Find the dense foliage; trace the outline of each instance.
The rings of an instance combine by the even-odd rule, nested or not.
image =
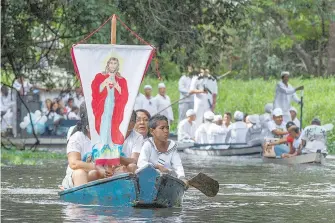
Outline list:
[[[39,82],[50,88],[55,87],[55,77],[60,70],[68,73],[68,78],[74,77],[69,52],[70,47],[96,28],[115,12],[129,26],[147,41],[158,48],[162,74],[167,79],[176,79],[188,63],[209,67],[218,74],[232,69],[239,78],[250,79],[262,76],[266,79],[272,75],[277,75],[281,70],[285,69],[301,75],[328,76],[335,73],[335,7],[331,0],[314,1],[310,0],[289,1],[271,0],[240,1],[186,0],[157,1],[147,0],[141,1],[121,0],[89,0],[84,2],[77,0],[12,1],[4,0],[1,4],[2,16],[2,31],[1,35],[2,45],[1,61],[3,81],[10,83],[16,76],[27,75],[33,83]],[[110,25],[107,25],[90,39],[89,43],[110,43]],[[138,44],[140,43],[119,24],[117,43],[122,44]],[[62,85],[69,85],[70,81],[62,81]]]

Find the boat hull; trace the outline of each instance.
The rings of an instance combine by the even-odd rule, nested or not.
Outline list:
[[[234,148],[233,146],[226,148],[211,148],[207,149],[199,148],[188,148],[184,149],[184,152],[188,154],[192,154],[204,156],[237,156],[256,155],[260,155],[262,151],[262,149],[261,145],[255,145],[257,146],[239,147],[235,146]]]
[[[102,179],[90,182],[86,184],[59,192],[60,199],[66,202],[88,205],[97,205],[119,207],[129,207],[133,206],[138,207],[177,207],[181,206],[184,193],[187,188],[184,182],[174,177],[167,174],[163,174],[156,170],[152,165],[148,164],[146,167],[142,168],[136,172],[136,175],[130,174],[121,174],[114,177]]]
[[[126,174],[121,174],[114,177],[102,179],[90,182],[84,185],[72,188],[59,192],[60,199],[68,202],[89,205],[118,206],[122,206],[126,207],[133,206],[136,202],[138,195],[137,181],[134,175]]]
[[[263,157],[263,162],[267,163],[280,164],[288,165],[301,164],[319,164],[323,165],[325,162],[325,155],[321,153],[312,153],[308,154],[303,154],[301,155],[288,158],[273,158]]]
[[[147,166],[138,170],[136,175],[137,175],[139,186],[139,197],[138,201],[136,205],[138,207],[177,207],[181,206],[184,193],[186,189],[185,183],[177,178],[170,175],[161,173],[155,169],[152,165],[148,164]]]

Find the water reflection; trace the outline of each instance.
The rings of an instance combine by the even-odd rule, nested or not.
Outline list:
[[[155,221],[161,222],[165,219],[177,223],[182,221],[180,214],[181,209],[171,208],[173,209],[154,209],[132,208],[131,207],[123,208],[104,207],[98,206],[89,206],[70,204],[66,204],[62,210],[64,217],[67,221],[80,222],[128,222],[145,222],[151,219]]]

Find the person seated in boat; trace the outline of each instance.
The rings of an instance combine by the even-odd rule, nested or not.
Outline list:
[[[299,129],[300,127],[300,122],[298,118],[297,117],[297,110],[293,107],[291,107],[289,111],[290,111],[291,119],[295,124]]]
[[[264,108],[264,114],[260,115],[259,120],[260,118],[260,122],[262,129],[262,136],[265,137],[269,136],[270,134],[269,130],[268,129],[268,124],[272,119],[272,117],[273,103],[267,103]]]
[[[189,109],[186,113],[186,119],[182,120],[178,125],[178,141],[181,142],[194,142],[195,140],[195,134],[196,126],[195,122],[196,118],[196,114],[193,109]]]
[[[230,112],[225,112],[223,118],[223,127],[228,130],[229,126],[232,124],[231,119],[232,121],[232,116]]]
[[[95,166],[89,157],[92,151],[92,146],[90,138],[89,124],[88,119],[85,102],[83,102],[80,107],[80,116],[81,120],[72,131],[67,144],[67,148],[68,166],[66,171],[66,175],[62,182],[63,189],[66,189],[85,184],[91,181],[110,176],[113,174],[103,168]]]
[[[136,118],[135,131],[136,131],[142,135],[144,139],[148,138],[149,134],[149,121],[151,117],[150,113],[147,110],[143,109],[140,109],[136,110]]]
[[[249,117],[251,115],[247,115],[245,118],[245,122],[248,128],[251,128],[252,127],[252,123],[250,122]]]
[[[287,154],[282,154],[282,158],[286,158],[294,156],[301,154],[302,142],[302,134],[299,127],[294,124],[296,123],[290,122],[287,123],[291,123],[293,124],[289,127],[288,125],[287,127],[289,135],[287,138],[287,141],[290,147],[290,152]]]
[[[263,141],[264,138],[262,134],[262,128],[260,122],[259,115],[255,114],[256,115],[249,115],[248,117],[250,124],[251,122],[251,127],[248,129],[246,137],[246,142],[250,145],[261,145]]]
[[[265,148],[272,147],[273,147],[275,155],[279,158],[280,157],[282,158],[290,156],[287,154],[293,154],[296,150],[293,145],[294,140],[298,133],[296,133],[296,127],[294,123],[295,122],[290,121],[286,124],[285,128],[290,130],[289,134],[281,138],[277,138],[277,140],[271,142],[267,142],[264,144]],[[299,134],[300,136],[300,132],[299,130]]]
[[[268,129],[271,134],[270,133],[270,137],[275,138],[282,138],[288,134],[286,127],[286,123],[283,120],[283,113],[281,108],[277,108],[273,110],[273,120],[268,123]]]
[[[241,111],[237,111],[234,113],[234,117],[235,121],[234,123],[230,125],[229,130],[227,134],[226,141],[226,143],[246,143],[246,136],[248,129],[247,124],[243,121],[244,117],[244,115]]]
[[[208,137],[209,143],[225,143],[226,136],[228,131],[228,129],[224,127],[222,115],[215,115],[213,120],[214,124],[211,125],[208,130]]]
[[[127,167],[127,168],[126,172],[130,172],[133,173],[136,171],[138,158],[140,154],[143,143],[143,136],[139,133],[134,130],[134,128],[136,121],[136,113],[137,112],[133,111],[131,117],[128,127],[124,143],[122,149],[122,151],[120,159],[120,163],[125,166]]]
[[[209,143],[209,137],[208,130],[209,130],[211,125],[213,125],[214,116],[215,116],[213,112],[211,111],[206,111],[204,114],[204,123],[200,124],[200,125],[197,129],[195,133],[195,140],[197,143],[204,144]]]
[[[312,121],[310,126],[305,127],[305,128],[302,133],[301,139],[302,141],[302,145],[298,153],[298,155],[300,151],[302,154],[315,153],[319,150],[324,154],[328,154],[327,147],[327,131],[329,131],[329,129],[324,128],[326,127],[321,126],[321,122],[318,118],[314,118]]]
[[[169,127],[168,120],[165,116],[157,114],[150,119],[149,124],[151,137],[146,140],[143,145],[137,164],[139,168],[141,168],[148,164],[154,165],[160,172],[167,173],[180,179],[185,177],[184,169],[177,149],[177,144],[172,140],[168,140],[169,134]]]

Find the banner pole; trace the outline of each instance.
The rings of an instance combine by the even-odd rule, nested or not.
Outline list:
[[[113,14],[111,26],[111,44],[116,44],[116,25],[117,19],[116,21],[116,16],[117,15]]]

